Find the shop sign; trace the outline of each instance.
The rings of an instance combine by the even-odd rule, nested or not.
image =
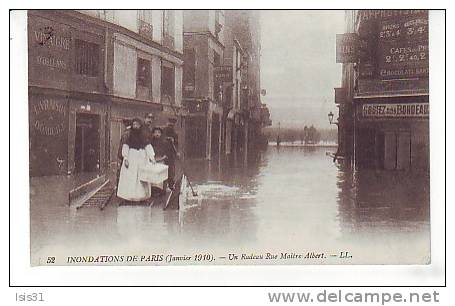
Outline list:
[[[354,33],[347,33],[343,34],[336,34],[336,63],[354,63],[358,61],[359,51],[359,42],[358,35]]]
[[[232,82],[233,80],[233,71],[232,66],[218,66],[214,67],[214,73],[216,81],[221,83],[224,82]]]
[[[68,99],[44,95],[31,95],[29,102],[29,128],[30,150],[30,176],[37,176],[63,174],[67,174],[68,136]]]
[[[66,105],[60,101],[50,98],[42,98],[32,105],[32,126],[35,130],[38,133],[45,136],[49,136],[53,137],[61,134],[65,131],[65,127]]]
[[[429,103],[402,103],[400,104],[364,104],[362,107],[362,117],[365,118],[429,118]]]
[[[428,53],[429,49],[428,40],[428,18],[422,17],[415,17],[415,18],[403,20],[387,20],[379,23],[379,29],[377,54],[378,74],[381,79],[400,79],[422,77],[428,77],[429,73],[429,60]]]
[[[72,37],[69,27],[60,23],[29,14],[28,25],[29,79],[35,83],[45,86],[53,85],[60,88],[69,86],[68,82],[68,78],[71,74]]]
[[[374,20],[378,20],[393,19],[414,16],[425,15],[427,12],[427,10],[423,10],[409,9],[401,10],[397,9],[393,10],[388,9],[380,10],[359,10],[358,21],[362,22]]]
[[[360,49],[361,57],[358,71],[359,77],[358,95],[372,94],[377,95],[389,95],[393,93],[405,93],[421,92],[428,93],[428,82],[422,80],[428,80],[429,72],[429,47],[428,32],[429,26],[428,11],[424,10],[360,10],[358,14],[358,27],[359,39],[364,43]]]
[[[338,104],[342,104],[346,103],[347,99],[347,93],[346,88],[334,88],[335,90],[335,103]]]

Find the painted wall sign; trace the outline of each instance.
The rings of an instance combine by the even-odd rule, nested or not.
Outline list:
[[[424,15],[428,12],[425,10],[406,10],[359,10],[358,20],[359,22],[375,20],[393,19],[419,15]]]
[[[381,79],[392,79],[422,77],[428,77],[429,72],[428,51],[428,18],[422,17],[400,20],[387,20],[379,23],[378,45],[377,52],[378,74]]]
[[[403,103],[401,104],[364,104],[361,109],[363,118],[429,118],[429,103]]]
[[[428,82],[420,81],[428,78],[429,74],[428,11],[424,10],[360,10],[358,17],[358,28],[360,40],[365,43],[361,46],[361,59],[359,67],[359,86],[358,95],[365,95],[364,89],[373,94],[379,94],[387,95],[392,91],[396,93],[403,92],[412,93],[413,89],[417,93],[428,92]],[[379,90],[374,92],[375,87]]]
[[[66,113],[64,104],[58,101],[53,99],[44,98],[39,100],[36,104],[32,106],[33,114],[34,114],[33,127],[42,135],[51,136],[55,136],[60,134],[65,131],[65,123],[64,121]]]
[[[69,26],[65,25],[37,16],[29,14],[28,23],[28,40],[29,62],[29,80],[34,84],[59,88],[66,89],[70,83],[68,79],[71,75],[72,69],[72,35]]]
[[[30,156],[30,174],[34,176],[66,174],[67,170],[68,142],[68,101],[64,98],[42,95],[30,95],[29,100],[29,122]]]

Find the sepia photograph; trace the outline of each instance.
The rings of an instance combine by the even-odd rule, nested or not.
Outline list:
[[[285,265],[428,265],[432,263],[430,204],[430,78],[431,10],[411,9],[305,10],[27,10],[27,42],[23,52],[27,58],[28,107],[30,266],[78,266]]]

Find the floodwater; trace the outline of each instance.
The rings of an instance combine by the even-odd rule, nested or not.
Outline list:
[[[107,255],[157,255],[193,256],[193,261],[173,262],[179,264],[427,264],[430,259],[429,177],[421,173],[366,170],[358,171],[334,163],[328,154],[335,148],[269,147],[267,151],[229,161],[186,161],[186,171],[198,196],[189,198],[178,210],[163,210],[159,202],[153,206],[122,206],[115,200],[102,211],[95,207],[77,209],[58,202],[50,191],[32,186],[31,217],[31,245],[32,265],[43,264],[47,256],[57,256],[59,264],[67,264],[68,256]],[[255,256],[267,253],[273,254],[290,253],[309,255],[314,258],[295,258],[283,260],[229,260],[229,254]],[[208,254],[209,261],[194,261],[195,254]],[[164,262],[122,262],[122,264],[167,264]]]

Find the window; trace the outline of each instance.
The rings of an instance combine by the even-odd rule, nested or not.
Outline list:
[[[164,103],[174,104],[175,100],[175,68],[173,64],[169,62],[165,61],[162,61],[161,78],[161,98]]]
[[[100,49],[98,44],[93,43],[77,39],[76,38],[75,43],[76,56],[75,63],[75,70],[77,74],[93,77],[99,76],[100,58]]]
[[[190,49],[185,49],[184,52],[183,78],[184,90],[188,92],[190,92],[194,91],[195,87],[196,62],[196,52],[194,48]]]
[[[219,39],[219,35],[222,29],[221,18],[222,17],[220,17],[222,13],[221,10],[216,10],[215,13],[215,35],[217,39]]]
[[[154,38],[153,37],[152,14],[152,10],[138,10],[138,24],[139,34],[150,39]]]
[[[164,10],[163,13],[163,45],[166,47],[173,49],[174,47],[174,34],[175,16],[175,12],[172,10]]]
[[[97,17],[103,20],[110,21],[110,22],[114,22],[115,18],[115,10],[96,10],[97,12]]]
[[[151,77],[150,70],[150,61],[145,59],[139,58],[138,57],[137,74],[137,84],[141,86],[148,87],[150,86],[151,80],[150,75]]]

